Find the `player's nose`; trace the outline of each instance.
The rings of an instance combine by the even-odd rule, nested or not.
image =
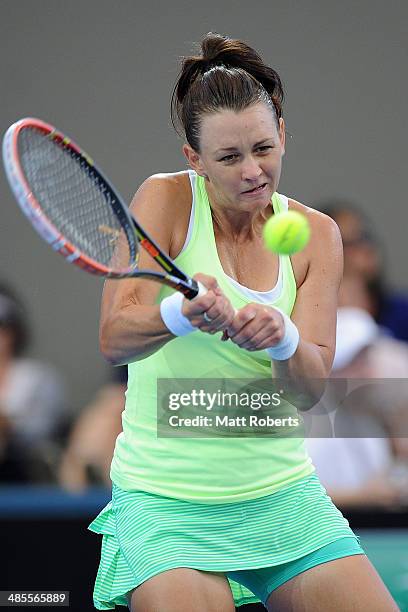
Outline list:
[[[241,172],[243,181],[253,181],[257,180],[262,173],[262,170],[260,166],[258,161],[252,157],[244,160],[241,168]]]

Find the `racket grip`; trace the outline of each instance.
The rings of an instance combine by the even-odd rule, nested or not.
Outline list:
[[[198,293],[196,297],[199,297],[205,295],[208,291],[208,290],[203,284],[198,281],[197,281]]]

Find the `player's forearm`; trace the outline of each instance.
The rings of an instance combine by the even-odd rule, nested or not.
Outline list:
[[[300,340],[296,351],[290,359],[281,361],[273,360],[273,372],[274,378],[281,378],[287,380],[297,393],[299,398],[297,408],[301,410],[307,410],[313,407],[319,400],[324,393],[325,383],[330,371],[324,355],[325,347],[320,347],[315,344]]]
[[[114,365],[122,365],[145,358],[157,351],[175,336],[167,329],[160,315],[159,306],[133,305],[122,309],[109,317],[101,324],[100,335],[100,349],[105,359]]]
[[[282,361],[274,361],[274,367],[290,376],[290,378],[327,378],[330,372],[325,354],[328,349],[325,347],[321,347],[313,343],[300,339],[296,351],[290,359]]]

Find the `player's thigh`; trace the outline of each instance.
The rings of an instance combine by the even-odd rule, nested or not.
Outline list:
[[[200,571],[188,568],[176,568],[161,573],[149,579],[127,595],[131,612],[235,612],[235,607],[228,581],[223,574]]]
[[[291,612],[397,612],[398,608],[387,589],[368,559],[365,555],[356,555],[342,558],[320,564],[296,576],[273,591],[266,602],[268,611]]]

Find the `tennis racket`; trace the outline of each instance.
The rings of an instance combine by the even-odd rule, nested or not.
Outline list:
[[[68,137],[51,125],[35,118],[24,118],[11,125],[4,136],[3,145],[3,157],[6,173],[12,190],[23,212],[43,239],[69,262],[92,274],[114,279],[141,277],[160,282],[181,292],[186,298],[191,299],[208,290],[180,270],[169,256],[165,254],[131,214],[120,195],[89,156]],[[163,269],[163,273],[138,267],[139,253],[139,243]]]

